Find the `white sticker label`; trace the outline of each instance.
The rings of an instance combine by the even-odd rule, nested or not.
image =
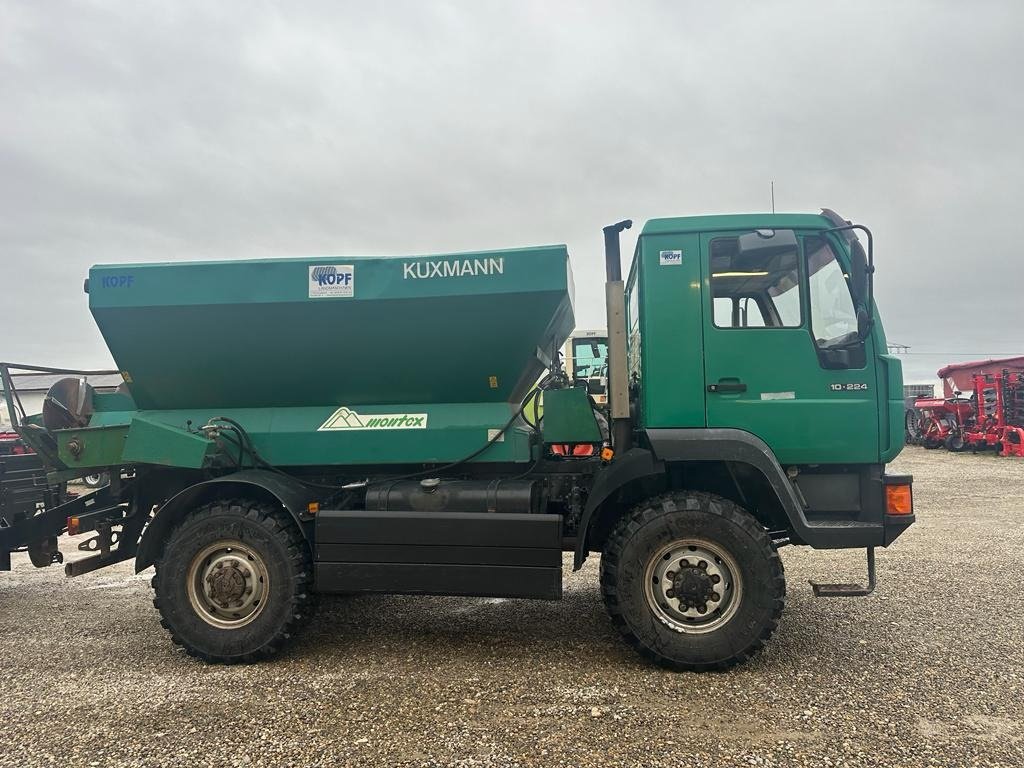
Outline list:
[[[760,394],[760,400],[795,400],[795,392],[790,391],[788,392],[764,392]]]
[[[487,434],[487,442],[504,442],[505,436],[504,432],[499,429],[488,429]]]
[[[309,286],[308,294],[309,298],[342,297],[354,297],[354,267],[350,265],[318,265],[309,267]]]
[[[669,265],[676,266],[681,265],[683,253],[682,250],[662,250],[659,254],[659,264],[663,266]]]
[[[423,429],[427,427],[428,413],[410,413],[376,414],[361,415],[347,407],[340,407],[319,427],[317,431],[354,430],[386,430]]]

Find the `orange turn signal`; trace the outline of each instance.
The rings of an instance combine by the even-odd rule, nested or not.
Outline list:
[[[67,517],[67,533],[72,536],[80,534],[80,522],[78,517],[73,517]]]
[[[315,515],[319,512],[320,508],[319,502],[310,502],[307,506],[307,512],[311,515]]]
[[[885,489],[886,491],[886,512],[891,515],[908,515],[913,513],[912,491],[910,485],[887,485]]]

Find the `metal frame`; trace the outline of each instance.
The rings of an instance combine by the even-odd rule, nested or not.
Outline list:
[[[53,374],[64,374],[82,376],[95,376],[120,374],[120,370],[90,370],[59,368],[42,366],[36,366],[9,362],[0,362],[0,378],[13,429],[34,448],[36,444],[28,438],[23,431],[24,421],[29,416],[25,412],[13,380],[12,371],[20,371],[30,373]]]

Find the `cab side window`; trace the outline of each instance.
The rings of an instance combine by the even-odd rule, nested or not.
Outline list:
[[[799,255],[796,248],[784,252],[767,255],[740,254],[738,237],[725,237],[712,240],[710,244],[710,281],[714,312],[714,326],[721,328],[759,328],[800,327],[803,317],[800,287]]]
[[[805,238],[804,244],[807,260],[809,280],[811,330],[817,344],[826,347],[856,340],[858,327],[856,311],[849,286],[849,281],[827,240],[818,236]]]

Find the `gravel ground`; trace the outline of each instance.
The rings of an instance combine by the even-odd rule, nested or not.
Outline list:
[[[597,557],[568,579],[562,603],[444,598],[372,597],[326,599],[317,621],[281,659],[252,667],[210,667],[174,650],[150,604],[149,572],[137,576],[127,564],[68,581],[56,567],[37,571],[18,555],[13,572],[0,575],[0,765],[147,766],[263,765],[668,766],[1019,766],[1024,764],[1024,609],[1022,605],[1024,461],[909,448],[894,467],[915,474],[918,523],[878,559],[880,588],[867,599],[813,599],[805,581],[861,578],[863,554],[782,550],[791,594],[780,626],[767,650],[746,666],[723,674],[675,674],[646,665],[619,640],[605,616],[597,583]]]

